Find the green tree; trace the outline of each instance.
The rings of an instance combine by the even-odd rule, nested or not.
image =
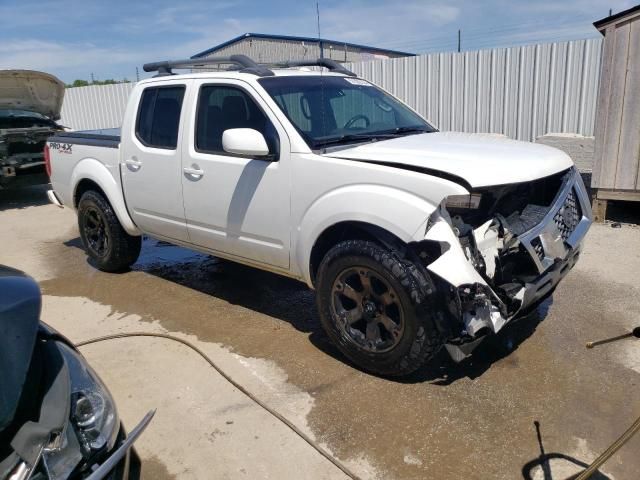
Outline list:
[[[85,80],[77,79],[71,84],[67,85],[68,88],[75,87],[79,87],[88,86],[89,84],[89,82]]]
[[[129,83],[131,81],[125,78],[122,80],[109,79],[101,80],[95,80],[91,82],[85,80],[77,79],[71,84],[66,84],[66,88],[81,87],[93,85],[108,85],[124,83]]]

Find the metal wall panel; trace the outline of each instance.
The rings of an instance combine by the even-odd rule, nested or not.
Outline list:
[[[66,88],[62,107],[60,123],[75,130],[82,130],[120,127],[129,94],[136,83],[122,83],[110,85],[96,85],[84,87]]]
[[[602,38],[593,39],[456,53],[441,53],[347,64],[347,68],[383,87],[402,99],[442,130],[502,133],[512,138],[531,141],[547,133],[575,133],[593,137],[602,45]],[[62,111],[62,123],[74,129],[108,128],[120,126],[128,96],[134,83],[83,87],[67,89]],[[216,52],[220,55],[243,53],[265,61],[302,58],[301,44],[254,39],[229,46],[233,50]],[[306,58],[318,57],[317,45],[307,45]]]
[[[594,136],[595,110],[603,39],[592,39],[457,53],[439,53],[410,57],[346,64],[355,73],[381,86],[400,98],[442,130],[501,133],[516,139],[531,141],[547,133],[573,133],[589,136]]]

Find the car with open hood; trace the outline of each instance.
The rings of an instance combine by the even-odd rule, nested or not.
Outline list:
[[[43,151],[47,138],[53,134],[62,131],[63,127],[55,122],[59,120],[64,94],[64,84],[54,76],[43,72],[24,70],[0,70],[0,188],[49,183]]]

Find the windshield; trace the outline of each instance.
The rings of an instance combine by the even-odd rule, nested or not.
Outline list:
[[[345,143],[370,141],[417,133],[432,132],[436,130],[419,116],[393,97],[363,79],[334,76],[290,76],[263,78],[258,81],[275,101],[304,138],[312,149]]]

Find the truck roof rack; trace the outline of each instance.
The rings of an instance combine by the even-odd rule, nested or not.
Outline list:
[[[281,62],[270,63],[267,65],[274,67],[286,68],[310,66],[319,66],[324,67],[333,72],[342,74],[353,77],[357,76],[356,74],[342,66],[341,64],[334,60],[326,58],[319,58],[315,60],[292,60]]]
[[[172,60],[149,63],[143,65],[143,71],[148,72],[158,71],[158,76],[173,75],[172,68],[180,68],[199,67],[209,65],[230,64],[238,66],[240,72],[247,73],[251,73],[260,76],[274,76],[273,72],[267,68],[258,64],[245,55],[238,54],[227,57],[210,57],[198,59]]]
[[[272,76],[275,74],[267,67],[287,68],[309,66],[317,66],[324,67],[333,72],[355,77],[356,74],[347,69],[337,62],[331,59],[324,58],[320,58],[313,60],[293,60],[263,64],[259,64],[247,56],[240,54],[224,57],[209,57],[197,59],[173,60],[163,61],[144,64],[142,69],[146,72],[158,71],[157,76],[173,75],[172,68],[181,68],[200,67],[208,65],[213,65],[228,64],[235,65],[240,72],[253,74],[259,76]]]

